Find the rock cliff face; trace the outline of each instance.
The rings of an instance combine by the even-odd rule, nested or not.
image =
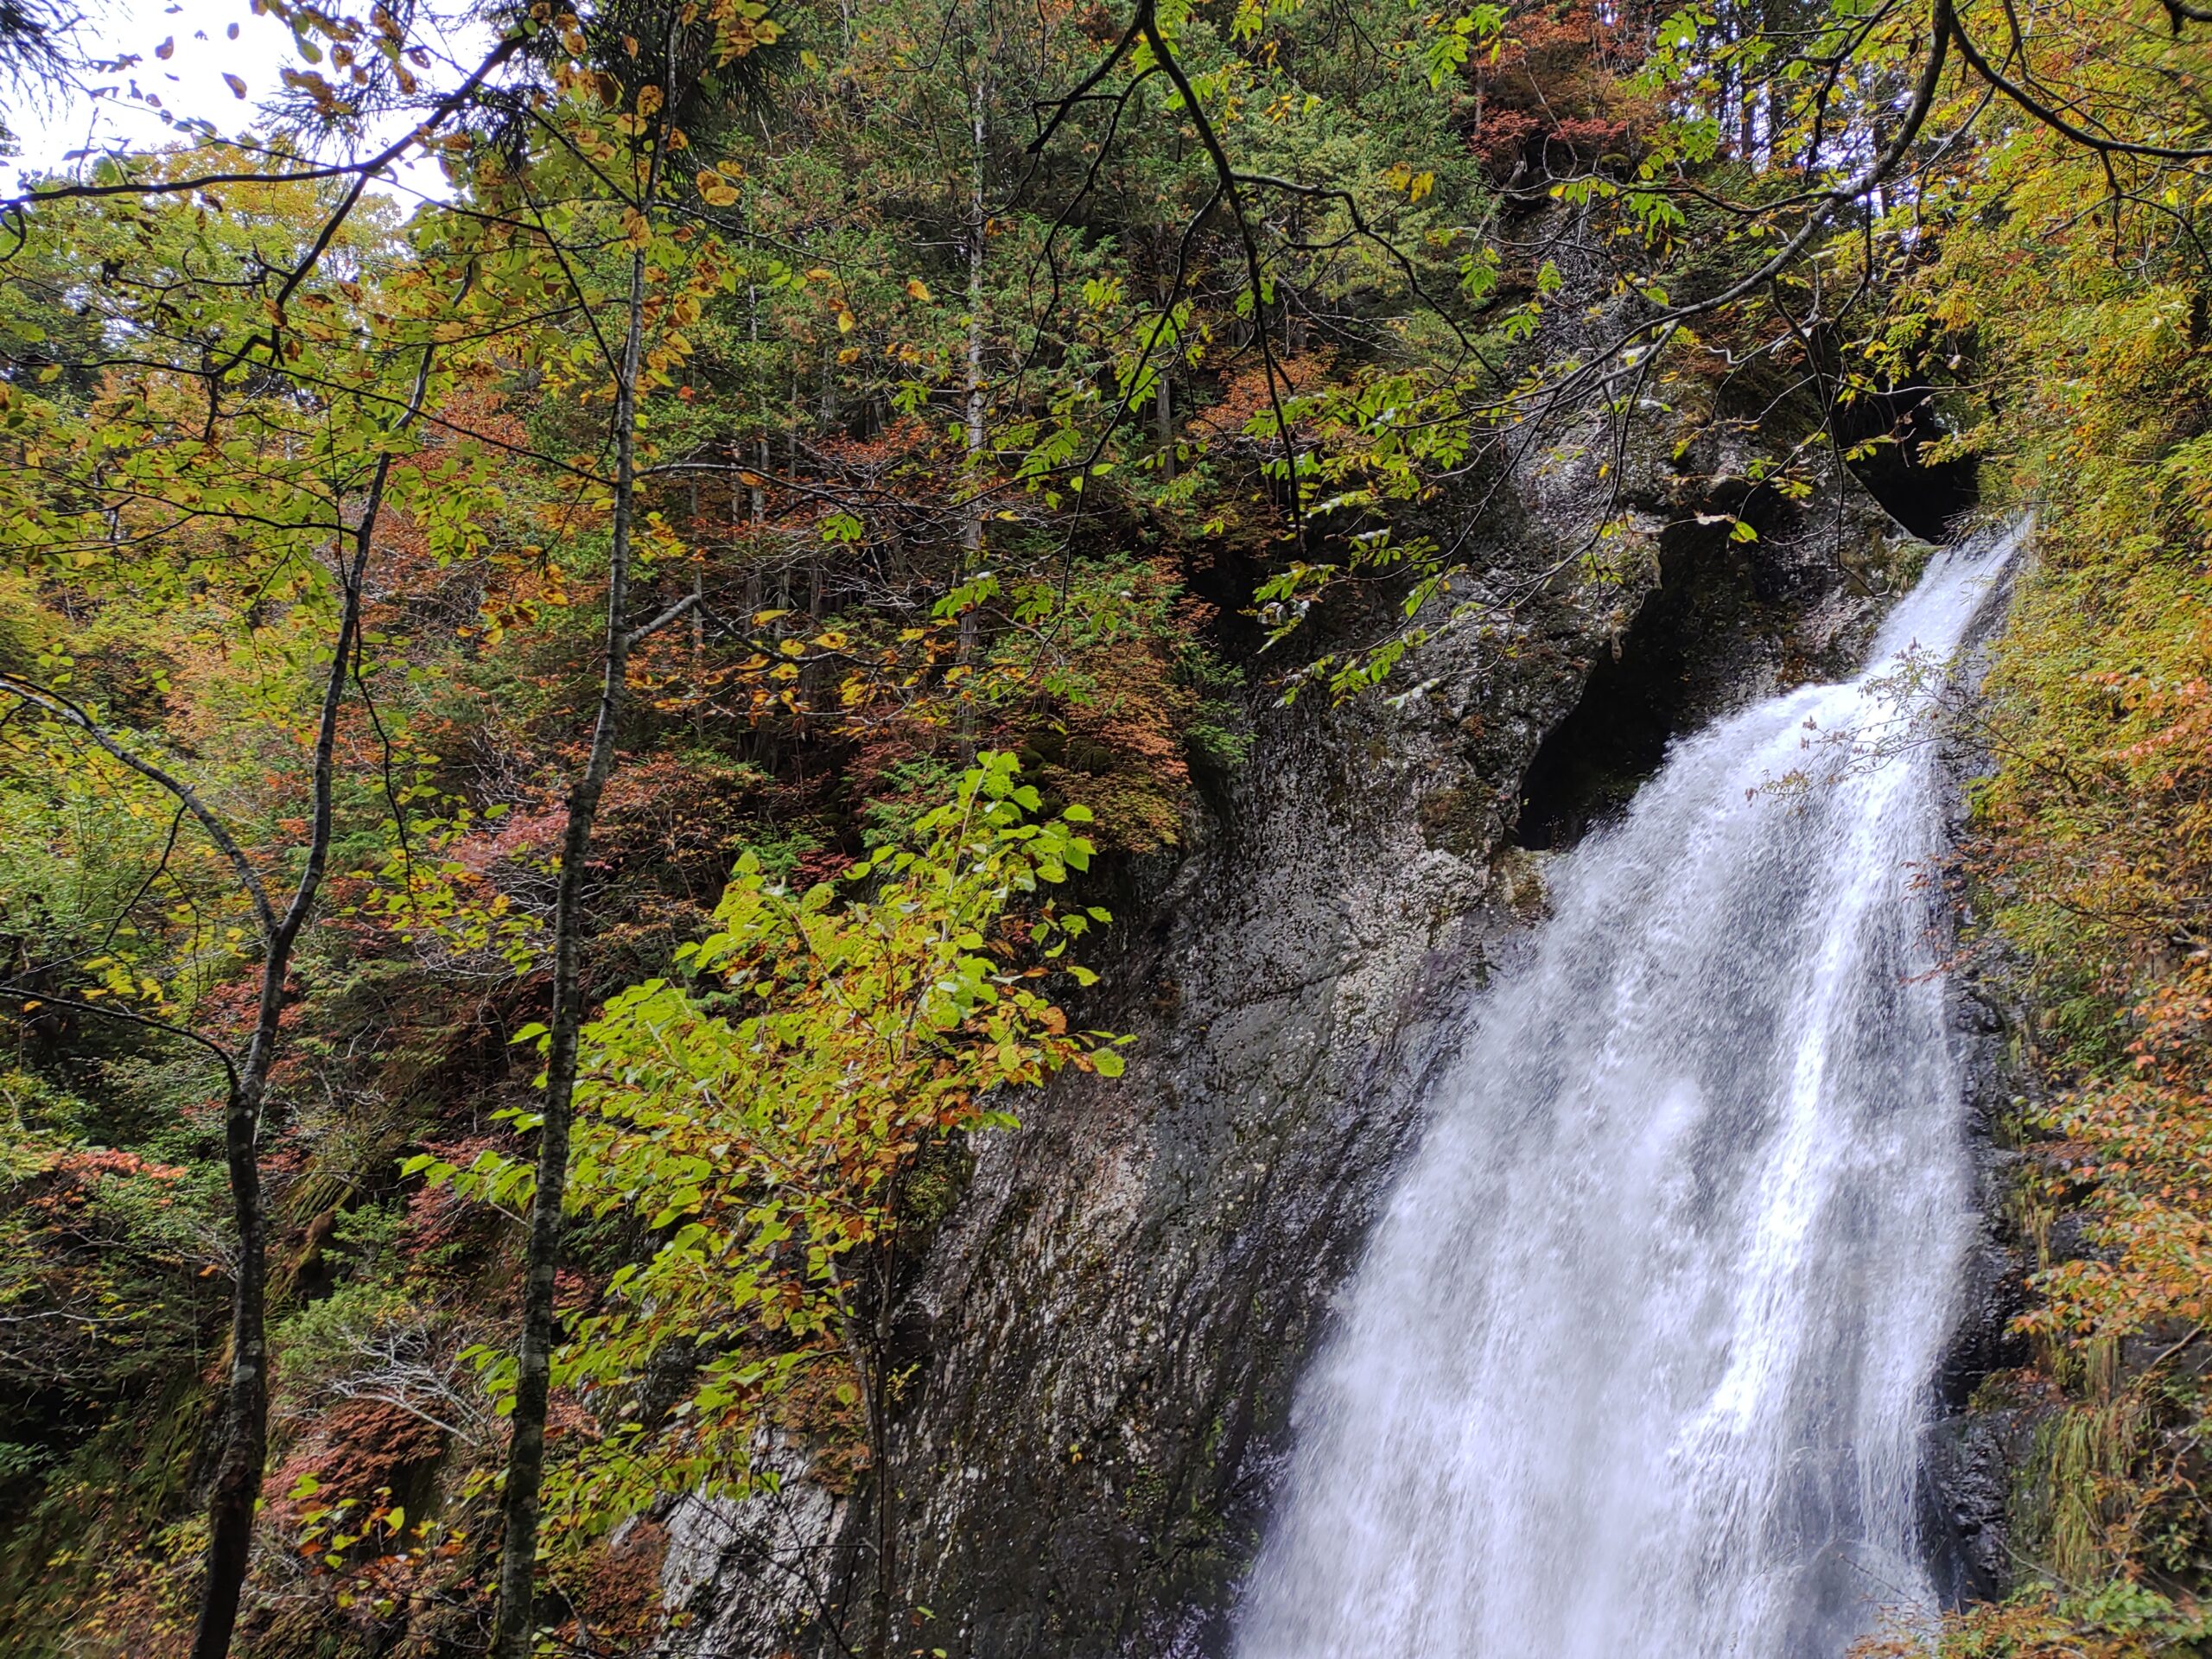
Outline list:
[[[2050,1402],[1983,1398],[1985,1382],[2029,1361],[2028,1344],[2010,1328],[2028,1303],[2026,1279],[2034,1255],[2033,1243],[2021,1233],[2016,1203],[2022,1158],[2004,1129],[2025,1096],[2037,1090],[2034,1070],[2019,1047],[2021,1012],[2009,999],[1998,945],[1964,887],[1952,910],[1959,938],[1973,940],[1949,978],[1955,1027],[1967,1053],[1967,1109],[1974,1154],[1981,1230],[1971,1258],[1952,1344],[1937,1384],[1942,1408],[1923,1439],[1923,1465],[1927,1478],[1926,1533],[1936,1547],[1936,1587],[1953,1603],[1999,1599],[2012,1586],[2018,1564],[2006,1534],[2013,1493]],[[1955,845],[1967,826],[1967,787],[1992,769],[1992,758],[1980,740],[1961,733],[1945,753]],[[1988,651],[2003,623],[2015,568],[1970,636],[1960,683],[1976,685],[1987,671]]]
[[[1542,594],[1508,617],[1472,615],[1440,632],[1395,681],[1423,689],[1395,703],[1375,695],[1334,709],[1318,693],[1259,716],[1255,753],[1195,826],[1186,856],[1119,910],[1118,952],[1090,1021],[1136,1034],[1125,1078],[1072,1077],[1024,1109],[1025,1128],[978,1143],[966,1193],[936,1238],[902,1310],[911,1363],[898,1432],[901,1586],[922,1618],[897,1647],[986,1659],[1217,1654],[1284,1456],[1290,1396],[1421,1115],[1425,1080],[1450,1043],[1465,1006],[1542,905],[1541,851],[1614,803],[1676,731],[1732,702],[1846,664],[1878,612],[1899,546],[1895,530],[1847,480],[1763,524],[1758,544],[1730,544],[1653,463],[1635,483],[1651,531],[1630,568],[1595,574],[1576,558],[1599,486],[1585,463],[1528,479],[1479,563],[1496,592],[1537,582]],[[866,1605],[865,1491],[838,1499],[798,1478],[778,1497],[734,1508],[686,1503],[671,1517],[670,1603],[694,1609],[686,1650],[748,1657],[822,1642],[823,1615]]]

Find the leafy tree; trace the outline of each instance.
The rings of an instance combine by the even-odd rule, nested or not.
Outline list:
[[[379,251],[337,215],[308,248],[296,241],[302,217],[326,208],[309,185],[240,186],[219,213],[167,193],[119,217],[73,207],[37,221],[38,238],[18,251],[19,292],[53,305],[90,254],[102,279],[78,304],[102,324],[75,371],[95,388],[80,401],[41,395],[57,363],[4,390],[21,467],[6,528],[10,546],[29,568],[79,589],[174,607],[188,596],[203,620],[251,641],[264,606],[285,607],[294,659],[256,690],[278,726],[305,813],[289,858],[257,860],[203,779],[85,699],[66,646],[0,672],[0,687],[24,713],[37,765],[92,768],[98,791],[167,796],[175,826],[190,822],[231,880],[255,943],[227,931],[254,963],[258,991],[242,1046],[168,1019],[168,988],[132,965],[132,951],[26,964],[11,988],[22,996],[186,1037],[215,1059],[226,1080],[225,1139],[238,1240],[224,1442],[212,1483],[207,1574],[195,1652],[226,1652],[246,1564],[265,1454],[269,1361],[264,1332],[266,1249],[257,1147],[295,951],[316,911],[339,810],[335,760],[341,708],[359,649],[365,585],[386,511],[402,510],[434,537],[452,530],[467,497],[450,455],[440,471],[403,464],[419,442],[418,418],[438,384],[433,299],[416,279],[385,283]],[[173,827],[160,859],[109,928],[110,938],[141,900],[184,888],[169,867],[178,841]],[[398,311],[417,341],[402,355],[362,324],[376,304]],[[314,702],[286,707],[297,666],[309,667]],[[9,332],[35,346],[44,331],[20,317]],[[41,982],[99,976],[74,996]]]
[[[1035,911],[1011,873],[1075,863],[1046,801],[1090,801],[1103,849],[1142,855],[1174,843],[1197,767],[1237,763],[1243,694],[1214,647],[1256,628],[1276,641],[1281,690],[1377,686],[1445,611],[1531,604],[1544,582],[1497,588],[1481,563],[1488,500],[1510,467],[1589,464],[1586,563],[1598,574],[1644,550],[1652,515],[1620,498],[1628,448],[1656,404],[1690,443],[1798,420],[1781,454],[1707,483],[1745,540],[1763,507],[1911,435],[1890,419],[1900,388],[1944,383],[1940,447],[2046,507],[2049,555],[2000,680],[2007,759],[1982,802],[2000,918],[2064,1032],[2065,1109],[2106,1258],[2052,1267],[2035,1327],[2054,1368],[2088,1388],[2090,1349],[2196,1319],[2196,636],[2202,429],[2202,9],[1959,0],[1745,0],[1681,10],[1561,0],[1431,13],[1325,0],[1090,7],[607,3],[503,8],[484,57],[443,68],[395,11],[276,7],[316,54],[254,142],[104,160],[10,202],[0,331],[0,685],[8,690],[0,887],[33,1119],[6,1214],[31,1263],[0,1290],[27,1317],[143,1293],[149,1313],[65,1356],[76,1400],[119,1401],[196,1305],[166,1264],[208,1178],[175,1076],[178,1044],[224,1068],[237,1236],[232,1386],[200,1647],[219,1650],[238,1599],[270,1382],[261,1304],[289,1308],[303,1399],[360,1307],[454,1294],[429,1263],[463,1249],[391,1187],[394,1147],[452,1143],[468,1101],[522,1084],[470,1045],[528,1019],[545,1028],[535,1173],[497,1142],[480,1189],[531,1203],[506,1457],[499,1650],[531,1641],[542,1494],[556,1554],[667,1484],[758,1483],[753,1429],[859,1410],[879,1478],[899,1383],[883,1325],[954,1131],[991,1121],[988,1089],[1114,1055],[1062,1027],[1028,970],[1081,917]],[[318,1301],[359,1207],[388,1217],[407,1269]],[[440,155],[454,197],[402,219],[373,193],[399,156]],[[2183,1504],[2129,1452],[2089,1530]],[[878,1490],[874,1645],[894,1640],[895,1493]],[[1369,649],[1309,645],[1302,624],[1336,625],[1376,594],[1396,619]],[[547,1409],[565,1395],[612,1427],[574,1458],[546,1446]],[[95,1264],[41,1218],[73,1193],[115,1262]],[[748,849],[690,981],[664,971]],[[638,1385],[651,1363],[696,1353],[677,1416]],[[269,1269],[269,1177],[311,1213]],[[351,147],[352,123],[404,111],[416,125],[391,147]],[[463,1387],[448,1351],[423,1363],[442,1411]],[[405,1062],[365,1036],[405,1006]],[[960,847],[1006,878],[969,891]]]
[[[1090,864],[1084,808],[1036,819],[1042,801],[1008,754],[984,753],[947,799],[840,878],[794,893],[744,856],[716,913],[717,932],[679,952],[692,982],[652,980],[614,995],[586,1031],[567,1204],[575,1212],[638,1216],[658,1242],[643,1260],[614,1273],[598,1307],[571,1318],[552,1366],[552,1382],[592,1404],[603,1428],[551,1478],[560,1529],[573,1548],[672,1490],[742,1496],[780,1472],[761,1457],[762,1433],[815,1372],[827,1371],[837,1402],[861,1406],[871,1469],[889,1467],[889,1421],[901,1379],[893,1363],[891,1325],[902,1248],[931,1223],[931,1172],[947,1136],[1013,1125],[1006,1091],[1036,1085],[1067,1065],[1112,1077],[1122,1068],[1113,1039],[1075,1031],[1041,987],[1050,971],[1087,983],[1095,977],[1063,955],[1105,912],[1059,906],[1041,895]],[[413,1166],[470,1196],[514,1204],[532,1191],[534,1172],[515,1159],[488,1150],[465,1169],[423,1155]],[[875,1523],[872,1651],[895,1640],[895,1494],[879,1478],[871,1497]],[[647,1400],[646,1379],[672,1368],[686,1377],[677,1398]],[[531,1027],[519,1035],[550,1053],[550,1033]]]

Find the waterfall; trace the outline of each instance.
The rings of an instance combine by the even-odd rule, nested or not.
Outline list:
[[[1938,976],[1937,904],[1916,879],[1943,847],[1942,781],[1928,744],[1898,743],[1881,763],[1836,766],[1833,735],[1896,720],[1879,694],[1899,652],[1948,657],[1961,643],[2010,547],[1943,552],[1890,618],[1859,681],[1789,691],[1680,742],[1624,816],[1548,867],[1553,906],[1526,963],[1484,999],[1294,1408],[1289,1483],[1238,1616],[1237,1659],[1834,1659],[1885,1617],[1923,1620],[1933,1601],[1918,1522],[1917,1443],[1957,1300],[1973,1217],[1961,1061]],[[1798,771],[1833,775],[1796,791],[1761,787]]]

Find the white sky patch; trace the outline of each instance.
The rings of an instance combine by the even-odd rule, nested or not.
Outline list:
[[[0,118],[18,141],[20,155],[0,162],[0,183],[11,194],[24,177],[71,172],[88,163],[86,155],[149,149],[197,138],[175,121],[207,121],[225,137],[266,129],[258,118],[261,102],[281,92],[284,67],[305,67],[289,28],[271,16],[255,16],[248,0],[94,0],[74,43],[80,54],[96,60],[138,61],[85,76],[88,93],[55,92],[44,99],[0,92]],[[490,33],[480,29],[429,42],[438,56],[456,58],[462,67],[435,60],[422,78],[429,89],[453,86],[473,67],[490,45]],[[395,169],[386,186],[404,206],[424,197],[447,199],[452,190],[436,163],[417,158]],[[391,143],[407,129],[404,118],[374,124],[361,143],[364,155]],[[243,98],[225,77],[244,86]]]

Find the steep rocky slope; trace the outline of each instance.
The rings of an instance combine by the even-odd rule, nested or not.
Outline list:
[[[1531,604],[1455,620],[1399,673],[1415,695],[1328,705],[1317,695],[1261,715],[1255,753],[1195,829],[1188,855],[1122,907],[1119,953],[1090,1019],[1137,1036],[1124,1079],[1077,1078],[1026,1108],[1024,1129],[977,1145],[971,1179],[915,1281],[900,1319],[912,1365],[899,1430],[899,1582],[928,1614],[906,1645],[975,1656],[1213,1654],[1282,1460],[1292,1391],[1420,1115],[1424,1083],[1466,1003],[1542,903],[1541,850],[1615,802],[1676,730],[1734,701],[1843,665],[1879,612],[1905,539],[1850,480],[1764,517],[1757,544],[1731,543],[1657,464],[1633,481],[1648,533],[1627,567],[1599,570],[1577,556],[1598,484],[1589,462],[1522,480],[1514,515],[1479,561],[1495,593],[1560,567]],[[769,1654],[867,1597],[867,1488],[838,1497],[804,1478],[798,1447],[785,1491],[740,1508],[683,1502],[671,1516],[665,1589],[693,1618],[682,1643],[700,1655]]]

